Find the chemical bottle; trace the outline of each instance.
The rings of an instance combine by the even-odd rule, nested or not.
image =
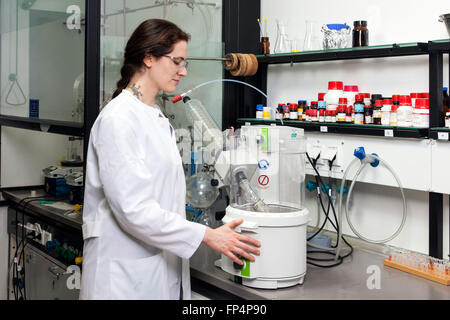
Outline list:
[[[310,112],[311,113],[310,122],[318,122],[318,110],[316,109],[311,109]]]
[[[319,117],[318,115],[319,122],[325,122],[325,114],[326,110],[324,109],[319,109],[318,111],[319,113]]]
[[[346,109],[346,123],[350,123],[349,124],[354,122],[354,107],[352,105],[348,105]]]
[[[302,103],[304,103],[304,118],[303,120],[307,122],[311,121],[310,120],[310,111],[309,113],[310,109],[308,105],[307,106],[307,102],[306,100]]]
[[[360,94],[355,96],[355,100],[354,111],[355,114],[354,119],[354,123],[357,124],[361,125],[364,124],[364,104],[363,99],[364,99],[363,95]]]
[[[401,95],[400,98],[400,104],[398,109],[397,110],[397,125],[400,127],[411,127],[412,125],[412,117],[413,109],[411,105],[411,99],[409,96],[405,95]]]
[[[302,100],[298,100],[297,106],[298,106],[297,110],[297,114],[298,120],[302,121],[303,113],[303,107],[301,101]]]
[[[258,104],[256,107],[256,119],[263,119],[263,106],[262,104]]]
[[[359,95],[358,90],[359,90],[357,85],[345,85],[344,88],[343,97],[347,98],[347,105],[351,105],[353,106],[355,102],[355,97],[358,93]]]
[[[296,104],[290,104],[290,119],[293,120],[298,120],[298,105]]]
[[[283,105],[283,119],[290,119],[290,109],[288,105]]]
[[[429,126],[429,99],[421,98],[416,98],[415,105],[416,105],[413,110],[413,126],[417,128],[428,128]]]
[[[361,93],[360,96],[361,94],[363,99],[364,105],[369,105],[371,104],[370,93]]]
[[[339,81],[330,81],[328,84],[328,90],[324,97],[324,99],[326,102],[326,109],[329,110],[336,110],[339,103],[339,98],[342,97],[343,93],[343,82]]]
[[[341,123],[345,123],[346,121],[346,116],[347,102],[347,98],[339,98],[339,104],[337,110],[336,122]]]
[[[423,98],[421,93],[412,93],[410,94],[411,100],[411,104],[414,109],[415,107],[415,105],[416,99],[421,98]]]
[[[445,116],[446,114],[446,113],[450,111],[449,109],[450,107],[450,101],[448,92],[448,88],[446,87],[444,87],[443,90],[443,111]]]
[[[283,107],[282,109],[283,104],[278,104],[277,110],[278,112],[276,114],[275,119],[278,120],[282,119],[283,115]]]
[[[382,116],[383,100],[376,100],[373,109],[373,124],[377,125],[381,125]]]
[[[271,119],[270,115],[271,111],[270,109],[272,108],[269,107],[264,107],[263,110],[263,119],[265,120],[269,120]]]
[[[390,124],[390,118],[392,106],[392,99],[384,99],[383,102],[383,106],[381,110],[381,125],[385,126],[389,126]]]

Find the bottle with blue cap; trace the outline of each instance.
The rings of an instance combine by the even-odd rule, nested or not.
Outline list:
[[[256,107],[256,119],[263,119],[263,106],[262,104],[258,104]]]

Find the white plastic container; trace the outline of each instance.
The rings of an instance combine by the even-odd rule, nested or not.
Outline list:
[[[390,99],[385,99],[383,102],[383,106],[381,110],[381,125],[385,126],[389,126],[390,124],[390,118],[392,106],[392,100]]]
[[[416,106],[413,111],[413,126],[417,128],[428,128],[429,126],[429,99],[417,98],[416,101]]]
[[[340,99],[343,95],[343,82],[337,81],[330,81],[328,84],[328,90],[324,97],[324,99],[326,102],[326,110],[330,110],[334,111],[336,110],[339,103],[339,97]]]
[[[360,93],[358,92],[359,90],[357,85],[346,85],[345,87],[344,85],[343,97],[347,98],[347,105],[352,106],[354,105],[355,101],[355,96]]]
[[[397,126],[402,127],[412,127],[413,125],[413,109],[411,105],[400,105],[398,109],[397,110]]]

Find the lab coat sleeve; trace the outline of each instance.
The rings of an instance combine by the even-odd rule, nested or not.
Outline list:
[[[100,178],[106,198],[117,221],[123,230],[138,239],[152,246],[171,252],[179,257],[187,259],[191,257],[201,243],[206,230],[205,226],[188,221],[179,214],[162,209],[156,197],[162,192],[157,188],[161,186],[154,177],[154,173],[145,165],[142,147],[138,144],[142,139],[135,130],[130,120],[119,117],[108,116],[101,119],[94,144],[99,164]],[[161,143],[172,143],[168,141]],[[185,183],[184,178],[181,183]]]

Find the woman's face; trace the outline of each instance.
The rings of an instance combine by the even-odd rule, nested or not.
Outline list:
[[[151,71],[149,74],[153,83],[155,83],[159,90],[170,93],[175,91],[178,84],[181,78],[187,76],[187,71],[184,65],[187,58],[187,41],[179,41],[174,46],[172,51],[165,56],[161,57],[158,59],[153,59],[151,66]]]

